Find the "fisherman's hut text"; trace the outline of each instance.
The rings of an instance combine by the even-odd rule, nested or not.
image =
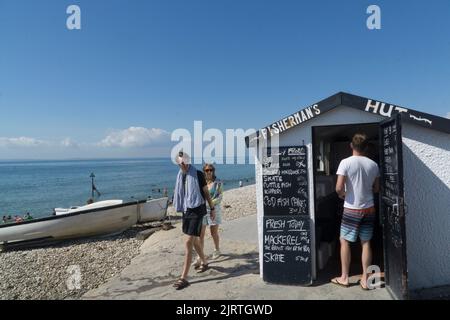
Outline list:
[[[176,315],[189,315],[202,316],[205,318],[211,315],[228,317],[236,315],[271,315],[273,310],[271,305],[245,304],[221,304],[219,307],[215,306],[214,307],[208,306],[191,306],[184,304],[176,308]]]

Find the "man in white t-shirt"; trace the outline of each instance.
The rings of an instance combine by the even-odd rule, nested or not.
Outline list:
[[[362,261],[363,273],[360,283],[361,289],[368,290],[367,282],[368,274],[368,268],[371,264],[372,254],[370,243],[373,233],[375,218],[374,196],[379,190],[379,169],[377,164],[366,156],[365,157],[368,147],[367,135],[358,133],[354,135],[351,145],[353,152],[352,156],[342,160],[337,171],[337,178],[336,191],[341,199],[345,200],[340,232],[341,253],[341,263],[342,271],[341,276],[332,279],[332,283],[346,287],[349,287],[349,272],[351,257],[350,242],[356,242],[359,236],[362,246]]]

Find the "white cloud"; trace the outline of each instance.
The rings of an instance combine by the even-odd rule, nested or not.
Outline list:
[[[70,138],[66,138],[62,140],[60,144],[61,144],[61,146],[68,148],[72,147],[73,148],[78,148],[79,146],[79,144]]]
[[[0,137],[0,147],[36,147],[46,145],[50,144],[46,141],[28,137],[15,137],[11,138],[5,137]]]
[[[19,147],[23,148],[32,147],[73,147],[75,148],[79,146],[79,144],[70,138],[66,138],[59,142],[50,141],[42,140],[36,138],[28,137],[0,137],[0,147]]]
[[[447,114],[447,118],[450,119],[450,112],[448,113]]]
[[[169,141],[170,136],[169,132],[162,129],[156,128],[130,127],[127,129],[115,131],[111,133],[102,140],[98,145],[104,147],[120,147],[125,148],[134,147],[138,147],[157,146]]]
[[[0,159],[61,159],[84,158],[110,158],[136,157],[159,156],[169,155],[171,143],[170,138],[170,133],[162,129],[155,128],[133,127],[126,129],[113,131],[102,139],[92,142],[82,142],[76,141],[69,137],[62,138],[56,137],[53,139],[42,139],[23,136],[15,137],[0,137]]]

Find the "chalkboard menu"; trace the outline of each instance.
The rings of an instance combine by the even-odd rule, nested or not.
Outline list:
[[[383,195],[384,199],[395,203],[399,194],[399,184],[398,163],[399,165],[398,156],[398,147],[399,141],[397,141],[399,138],[397,132],[398,128],[396,122],[391,122],[382,128],[383,132],[382,136],[383,140],[382,161],[383,180],[381,181],[383,188]]]
[[[403,184],[401,126],[400,119],[398,117],[385,122],[381,125],[382,149],[381,162],[382,166],[381,171],[381,193],[383,204],[383,214],[385,221],[385,228],[389,233],[389,237],[391,241],[396,248],[400,248],[403,243],[403,215],[404,211],[403,204]]]
[[[309,215],[308,182],[308,175],[307,150],[306,146],[299,146],[297,147],[280,147],[277,149],[272,149],[268,148],[266,154],[262,159],[263,198],[264,204],[264,215],[268,216],[277,215]]]
[[[304,285],[311,284],[311,252],[310,229],[309,217],[301,216],[275,216],[273,217],[264,217],[263,263],[263,280],[268,282],[280,284],[299,284]]]
[[[306,146],[297,146],[293,147],[280,147],[276,149],[267,149],[262,160],[263,202],[264,214],[263,237],[263,279],[268,282],[280,284],[303,285],[311,284],[311,241],[309,207],[308,164],[308,154]]]
[[[386,287],[398,298],[406,298],[408,291],[408,279],[406,250],[405,205],[404,201],[403,168],[401,122],[401,113],[385,121],[380,124],[381,152],[381,178],[380,182],[381,188],[381,214],[383,225],[384,253],[386,280]]]

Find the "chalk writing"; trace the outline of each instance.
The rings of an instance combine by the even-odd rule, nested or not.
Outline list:
[[[387,227],[389,231],[391,241],[397,249],[402,245],[401,220],[401,210],[399,200],[400,194],[400,190],[399,186],[400,182],[399,167],[398,144],[401,143],[399,136],[399,130],[395,121],[394,121],[384,126],[382,131],[383,135],[382,138],[383,144],[382,151],[382,162],[383,178],[381,182],[382,190],[382,195],[381,193],[385,208],[385,217],[387,221]]]
[[[311,245],[309,216],[273,216],[264,218],[263,241],[263,277],[265,281],[276,283],[303,284],[309,284],[311,281]]]
[[[281,147],[276,150],[277,156],[271,152],[271,148],[266,151],[267,156],[262,158],[263,172],[263,202],[265,215],[299,215],[303,214],[307,215],[309,213],[308,190],[308,177],[307,172],[308,168],[307,157],[307,150],[306,146],[300,146],[298,147]]]

